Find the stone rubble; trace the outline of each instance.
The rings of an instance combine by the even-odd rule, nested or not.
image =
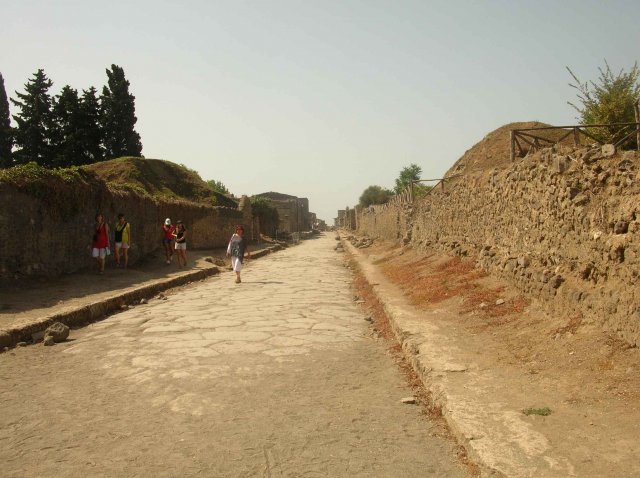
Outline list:
[[[69,327],[66,325],[59,322],[55,322],[55,323],[48,327],[45,331],[44,337],[45,345],[53,345],[45,342],[52,341],[56,343],[63,342],[68,338],[69,334]]]

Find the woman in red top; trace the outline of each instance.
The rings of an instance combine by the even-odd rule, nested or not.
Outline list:
[[[105,259],[110,246],[108,236],[109,233],[108,226],[104,221],[104,216],[100,213],[95,216],[95,224],[93,232],[92,246],[92,256],[96,261],[98,267],[98,271],[101,275],[104,273]]]
[[[172,259],[173,253],[172,243],[174,239],[174,235],[175,227],[171,223],[170,218],[167,218],[162,228],[162,243],[165,250],[166,264],[170,264]]]

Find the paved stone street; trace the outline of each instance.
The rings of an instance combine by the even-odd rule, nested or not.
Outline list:
[[[33,346],[14,349],[0,357],[0,476],[404,476],[468,476],[457,462],[452,443],[434,436],[434,428],[416,406],[399,403],[411,392],[383,344],[368,337],[362,310],[353,302],[350,271],[343,266],[343,256],[334,251],[333,235],[327,235],[246,265],[242,284],[235,284],[231,272],[167,293],[166,300],[156,299],[71,333],[71,341],[51,347]]]

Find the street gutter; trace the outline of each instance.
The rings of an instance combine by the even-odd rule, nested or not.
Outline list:
[[[382,306],[392,329],[407,359],[432,397],[435,406],[440,407],[443,416],[457,442],[465,448],[470,459],[481,468],[481,476],[527,478],[538,476],[565,478],[575,475],[573,466],[566,457],[556,454],[549,440],[524,421],[505,391],[510,377],[502,370],[496,369],[484,370],[472,361],[464,361],[461,345],[453,339],[446,329],[429,318],[449,313],[443,309],[423,311],[412,306],[404,296],[400,287],[393,283],[355,247],[345,237],[339,236],[344,248],[349,253]]]

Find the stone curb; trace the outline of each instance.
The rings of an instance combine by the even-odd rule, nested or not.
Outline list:
[[[554,473],[538,475],[532,474],[525,457],[519,455],[508,442],[508,438],[496,423],[492,423],[474,409],[478,398],[470,398],[454,390],[446,377],[447,373],[459,373],[467,371],[467,366],[454,363],[455,357],[449,354],[445,344],[439,348],[437,344],[446,343],[446,334],[434,327],[423,330],[415,326],[415,322],[422,322],[418,316],[397,300],[393,300],[387,295],[384,277],[376,277],[377,269],[373,265],[366,263],[361,254],[351,243],[341,236],[341,241],[345,249],[357,264],[358,269],[370,286],[383,308],[396,338],[400,344],[406,358],[420,378],[421,382],[431,394],[434,405],[442,409],[443,417],[458,443],[464,447],[470,459],[481,468],[481,476],[501,477],[510,476],[517,477],[534,476],[564,476]],[[488,434],[495,432],[489,447],[480,449],[471,441],[478,438],[469,433],[469,422],[474,422],[471,428],[479,426]],[[425,352],[425,348],[432,348],[431,352]],[[469,389],[465,392],[473,394],[473,389]],[[467,413],[458,413],[463,409]]]
[[[122,309],[122,306],[150,298],[163,291],[195,281],[203,280],[209,277],[220,273],[220,268],[213,266],[209,268],[197,270],[185,273],[179,276],[166,279],[160,279],[152,283],[141,286],[70,310],[45,316],[36,321],[0,331],[0,353],[4,347],[12,347],[21,342],[30,342],[35,339],[40,340],[46,328],[56,322],[60,322],[71,327],[82,325],[95,321],[111,313]],[[252,258],[257,259],[285,248],[280,245],[274,245],[251,254]]]

